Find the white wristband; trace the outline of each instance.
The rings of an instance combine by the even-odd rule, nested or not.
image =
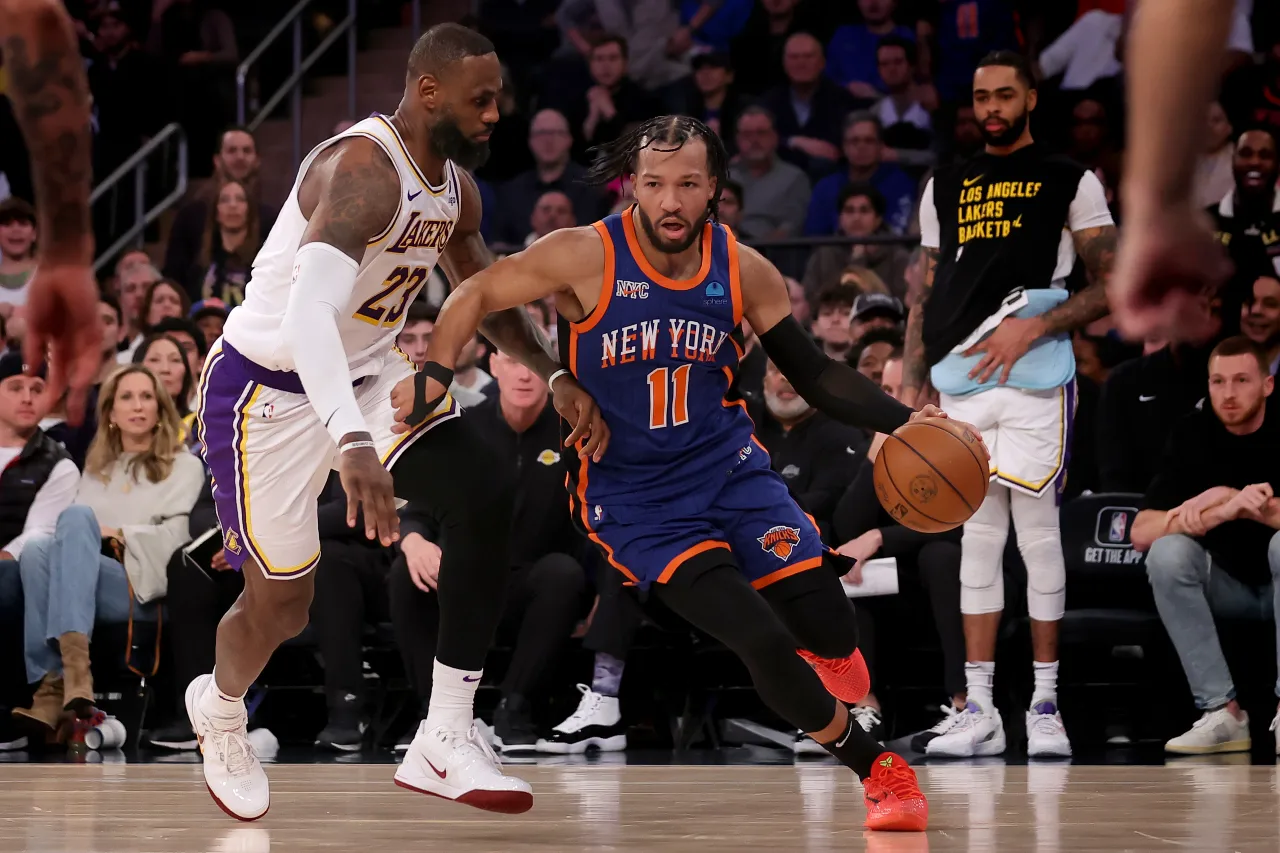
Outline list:
[[[339,447],[340,453],[345,453],[351,450],[365,448],[371,448],[376,449],[376,442],[369,440],[359,440],[345,443]]]
[[[571,375],[571,373],[568,369],[562,368],[553,373],[548,380],[548,388],[554,392],[554,381],[563,375]]]

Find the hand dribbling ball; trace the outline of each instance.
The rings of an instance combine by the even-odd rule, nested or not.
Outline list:
[[[937,534],[960,526],[974,514],[986,496],[989,482],[989,469],[986,452],[978,438],[962,427],[945,418],[926,418],[902,426],[886,438],[875,461],[873,478],[877,496],[885,510],[898,522],[914,531]]]

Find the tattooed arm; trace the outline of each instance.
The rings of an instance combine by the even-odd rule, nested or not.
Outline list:
[[[1081,328],[1106,315],[1108,311],[1106,289],[1114,263],[1117,245],[1117,229],[1113,224],[1073,231],[1073,240],[1077,252],[1083,260],[1088,278],[1088,285],[1057,307],[1041,315],[1046,334],[1057,334]]]
[[[940,255],[939,248],[921,247],[925,265],[921,288],[918,298],[909,311],[905,337],[903,361],[902,401],[909,406],[914,406],[917,397],[926,384],[928,366],[926,362],[922,335],[924,310],[933,286]]]
[[[89,93],[74,31],[62,4],[53,0],[9,0],[0,3],[0,40],[9,81],[8,90],[32,160],[39,234],[38,268],[29,285],[25,314],[28,327],[23,346],[25,361],[34,368],[50,357],[49,378],[44,402],[55,405],[65,390],[68,421],[75,426],[81,422],[87,393],[101,367],[101,333],[97,316],[97,289],[92,270],[93,242],[88,203],[91,182]]]
[[[561,365],[544,333],[539,329],[523,306],[515,306],[489,314],[480,321],[479,330],[501,351],[518,360],[546,381]],[[461,213],[456,229],[452,234],[440,259],[441,265],[454,288],[493,264],[494,258],[479,231],[482,217],[482,201],[474,179],[466,172],[458,170],[461,187]]]

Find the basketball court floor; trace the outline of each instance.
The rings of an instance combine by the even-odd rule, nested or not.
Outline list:
[[[1187,850],[1197,853],[1274,853],[1280,846],[1280,780],[1275,766],[1250,766],[1248,757],[1193,759],[1163,766],[1038,764],[1012,766],[998,760],[928,765],[919,774],[931,801],[931,831],[912,835],[864,832],[862,798],[851,772],[825,760],[745,765],[642,765],[576,758],[516,768],[536,788],[534,810],[519,816],[492,815],[395,788],[390,764],[277,764],[268,767],[274,791],[270,813],[256,824],[239,824],[226,816],[210,801],[196,763],[17,764],[0,762],[0,851],[11,853],[277,853],[320,850],[467,853],[474,851],[777,851],[901,853],[1102,853]]]

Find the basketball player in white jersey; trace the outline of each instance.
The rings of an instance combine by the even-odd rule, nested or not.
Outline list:
[[[404,787],[493,811],[517,813],[533,806],[529,784],[503,774],[494,755],[472,726],[472,700],[502,607],[511,511],[510,472],[469,432],[452,397],[412,419],[413,429],[394,435],[390,390],[415,370],[393,344],[411,303],[438,261],[456,284],[491,262],[478,231],[481,215],[478,190],[464,169],[484,162],[502,73],[491,42],[471,30],[447,23],[425,32],[410,55],[405,96],[394,115],[370,117],[319,146],[303,162],[291,194],[254,264],[244,303],[233,311],[202,372],[199,423],[229,564],[244,571],[245,591],[218,626],[216,668],[187,687],[186,706],[204,756],[204,778],[217,804],[239,820],[255,820],[266,813],[270,800],[267,780],[247,738],[244,695],[277,647],[306,626],[319,548],[316,502],[330,469],[337,466],[348,498],[348,524],[356,526],[361,511],[366,535],[389,547],[399,538],[394,497],[406,498],[434,513],[442,528],[441,623],[430,708],[394,781]],[[520,308],[484,329],[492,341],[548,380],[560,367],[544,337]],[[570,377],[555,378],[556,407],[574,425],[591,426],[597,446],[607,433],[590,399]]]

